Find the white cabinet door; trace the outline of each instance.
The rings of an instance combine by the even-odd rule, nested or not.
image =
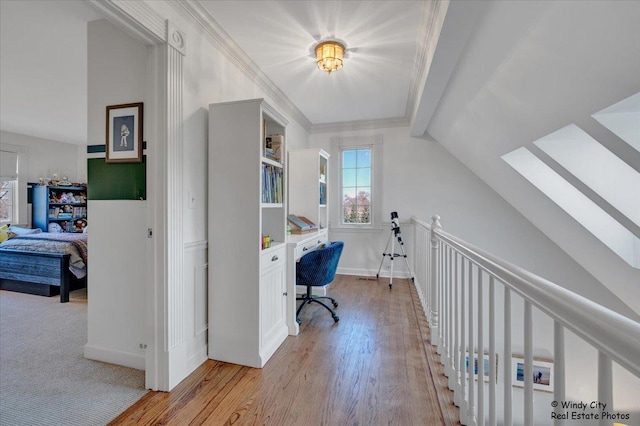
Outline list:
[[[288,334],[288,329],[286,323],[286,255],[284,247],[282,249],[267,254],[268,259],[263,264],[263,270],[260,280],[260,312],[261,344],[261,355],[263,359],[268,359],[284,340]]]

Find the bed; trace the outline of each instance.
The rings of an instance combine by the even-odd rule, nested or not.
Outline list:
[[[87,234],[69,233],[56,233],[40,232],[32,233],[14,234],[8,239],[0,243],[0,289],[23,292],[48,296],[53,296],[59,292],[61,303],[69,302],[69,290],[85,287],[86,282],[88,255],[87,244]]]

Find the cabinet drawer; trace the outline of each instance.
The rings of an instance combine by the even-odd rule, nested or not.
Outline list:
[[[285,264],[286,254],[286,247],[284,246],[275,250],[270,250],[267,252],[261,254],[261,270],[281,265]]]
[[[317,237],[309,241],[304,244],[297,246],[295,250],[295,259],[298,259],[308,252],[313,250],[319,245],[326,242],[328,240],[328,236],[326,233],[317,236]]]

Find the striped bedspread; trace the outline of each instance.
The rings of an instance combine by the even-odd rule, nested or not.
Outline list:
[[[41,252],[70,254],[70,267],[75,275],[79,271],[86,271],[86,267],[88,260],[87,234],[73,233],[50,233],[45,232],[36,234],[15,236],[0,243],[0,249],[23,250]]]

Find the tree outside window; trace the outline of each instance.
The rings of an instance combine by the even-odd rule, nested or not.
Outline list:
[[[343,224],[372,224],[372,164],[371,158],[372,156],[372,148],[362,148],[360,149],[350,149],[342,151],[342,218]]]

